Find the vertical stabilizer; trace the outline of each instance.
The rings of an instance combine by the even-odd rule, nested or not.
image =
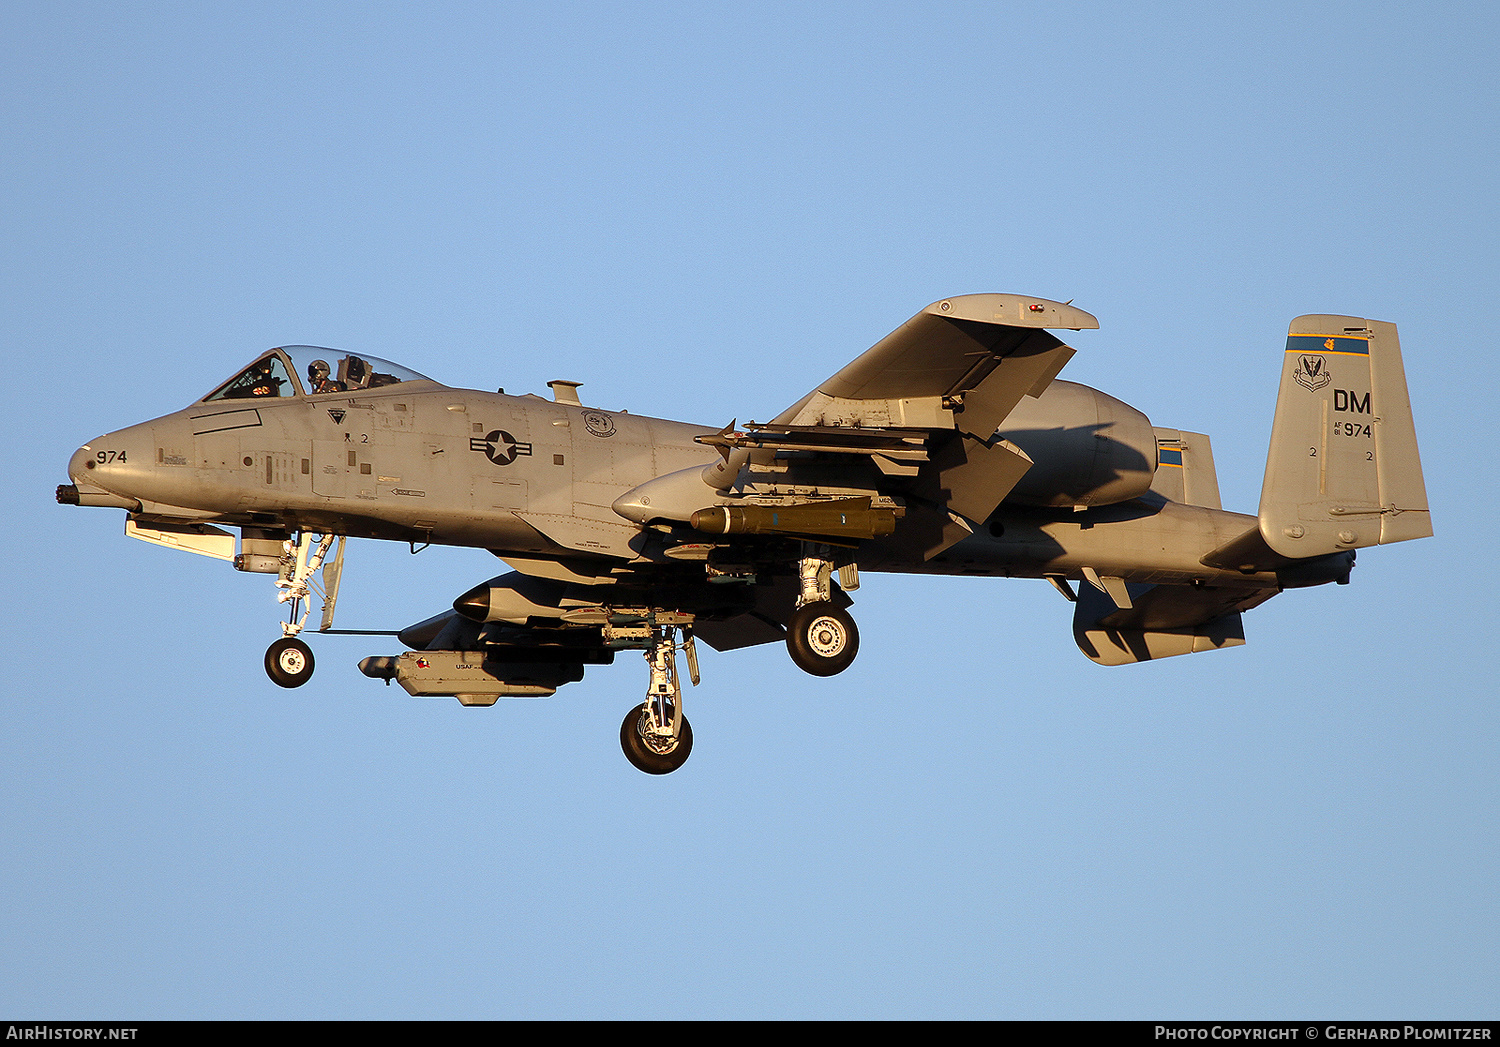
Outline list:
[[[1290,324],[1259,512],[1259,528],[1268,546],[1281,555],[1299,558],[1429,536],[1432,529],[1396,326],[1390,323],[1333,315],[1306,315]]]

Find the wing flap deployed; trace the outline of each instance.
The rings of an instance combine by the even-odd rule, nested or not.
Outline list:
[[[972,532],[971,521],[984,521],[1034,463],[1020,448],[994,435],[1024,396],[1041,396],[1075,352],[1047,329],[1096,329],[1097,319],[1069,304],[1011,294],[979,294],[947,298],[928,306],[770,422],[774,433],[753,434],[760,449],[829,451],[867,454],[884,476],[913,480],[912,495],[919,501],[899,527],[893,543],[928,560]]]
[[[915,494],[975,522],[982,522],[990,515],[1033,464],[1033,460],[1012,442],[1000,439],[991,444],[964,438],[952,440],[941,448],[934,465],[913,488]]]

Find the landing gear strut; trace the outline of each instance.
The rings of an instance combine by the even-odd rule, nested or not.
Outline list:
[[[343,537],[325,533],[315,544],[308,533],[302,532],[295,541],[285,540],[277,582],[278,602],[290,604],[289,621],[282,623],[283,638],[274,642],[267,650],[264,663],[267,674],[274,683],[289,688],[301,686],[311,678],[316,662],[308,645],[297,637],[304,627],[311,609],[310,588],[320,591],[324,598],[324,629],[331,623],[333,602],[336,598],[339,571],[342,563]],[[322,567],[337,538],[340,548],[333,562],[333,574],[331,580],[325,573],[326,591],[313,577]]]
[[[786,642],[790,656],[797,666],[813,676],[828,677],[840,673],[852,663],[858,651],[858,630],[851,616],[832,602],[831,578],[834,563],[825,555],[826,547],[819,548],[808,542],[799,565],[800,588],[796,610],[788,621]],[[846,570],[840,570],[842,580]]]
[[[621,746],[628,760],[639,770],[652,774],[667,774],[682,766],[691,752],[693,740],[690,724],[682,714],[681,686],[676,667],[676,655],[679,648],[687,654],[692,682],[698,683],[696,651],[690,632],[681,644],[676,643],[676,626],[653,626],[645,655],[650,666],[651,678],[645,703],[627,713],[621,728]]]

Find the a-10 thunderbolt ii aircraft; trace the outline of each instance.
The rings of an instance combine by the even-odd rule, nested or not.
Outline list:
[[[721,651],[784,640],[795,664],[819,677],[842,672],[856,656],[859,634],[847,609],[863,570],[1045,578],[1073,604],[1073,636],[1087,657],[1110,666],[1243,644],[1242,613],[1285,589],[1348,580],[1357,548],[1431,535],[1430,518],[1395,324],[1345,316],[1305,315],[1291,322],[1258,515],[1222,511],[1208,436],[1154,425],[1142,412],[1094,388],[1055,379],[1074,352],[1048,330],[1097,328],[1096,318],[1068,304],[1009,294],[975,294],[936,301],[767,423],[718,428],[588,407],[574,382],[552,381],[553,399],[454,389],[387,361],[304,345],[271,349],[186,409],[97,438],[73,454],[59,502],[126,509],[127,535],[232,561],[237,570],[271,574],[290,616],[264,660],[273,681],[294,688],[313,675],[313,654],[301,637],[314,595],[323,595],[321,630],[330,632],[346,536],[487,549],[513,569],[458,596],[450,609],[398,632],[406,653],[365,658],[360,670],[419,696],[454,695],[465,705],[490,706],[501,696],[545,696],[624,650],[644,650],[650,674],[646,700],[625,717],[621,746],[636,768],[661,775],[681,766],[693,746],[676,665],[681,652],[696,684],[698,639]]]

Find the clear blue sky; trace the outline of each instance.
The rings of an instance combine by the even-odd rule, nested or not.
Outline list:
[[[0,556],[9,657],[0,690],[0,1010],[6,1017],[1494,1017],[1500,954],[1497,741],[1493,293],[1497,274],[1497,16],[1485,3],[1385,4],[118,4],[61,2],[0,9],[0,307],[8,348]],[[412,699],[358,675],[355,661],[396,647],[378,638],[317,639],[318,677],[297,692],[273,687],[259,665],[280,617],[267,579],[125,539],[121,513],[53,505],[71,450],[99,433],[178,409],[271,344],[320,343],[390,358],[453,385],[544,392],[549,378],[581,380],[586,403],[715,424],[771,416],[931,300],[978,290],[1072,299],[1101,319],[1063,376],[1106,388],[1168,426],[1212,433],[1226,507],[1255,508],[1287,320],[1304,312],[1346,312],[1399,322],[1438,537],[1362,554],[1351,586],[1287,593],[1248,615],[1245,648],[1117,669],[1095,667],[1072,644],[1069,607],[1044,582],[868,576],[855,604],[865,646],[851,670],[829,681],[802,675],[778,646],[704,658],[704,684],[687,696],[697,747],[683,771],[660,780],[636,773],[617,749],[619,719],[645,693],[646,669],[632,654],[548,699],[479,709]],[[430,615],[501,566],[484,552],[352,543],[339,624],[394,629]]]

